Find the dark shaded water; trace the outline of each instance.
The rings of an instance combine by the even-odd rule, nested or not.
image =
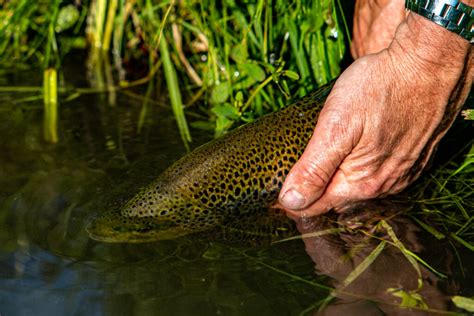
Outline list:
[[[446,294],[467,293],[461,275],[470,271],[473,263],[453,248],[428,236],[408,218],[397,214],[403,207],[391,204],[364,205],[362,213],[346,214],[341,219],[333,215],[299,223],[301,233],[346,229],[343,233],[322,235],[270,245],[264,244],[255,245],[192,235],[174,240],[143,244],[102,244],[89,239],[84,229],[90,216],[103,209],[112,201],[124,201],[140,186],[149,182],[167,166],[185,153],[172,114],[160,106],[149,103],[141,131],[137,132],[139,122],[144,113],[143,102],[122,93],[117,93],[115,105],[110,105],[110,94],[88,94],[70,101],[62,100],[60,114],[60,144],[53,146],[42,142],[42,124],[41,99],[31,100],[35,93],[2,93],[0,100],[0,315],[291,315],[317,313],[318,309],[329,315],[405,314],[412,311],[398,309],[401,290],[418,294],[430,308],[440,310],[453,309]],[[405,245],[448,277],[443,279],[419,264],[419,272],[397,248],[386,243],[375,261],[353,282],[345,284],[347,276],[375,249],[381,249],[380,240],[351,232],[349,228],[384,215],[397,236]],[[7,74],[0,79],[0,85],[39,85],[41,79],[29,74]],[[193,130],[194,147],[209,139],[209,135]],[[367,231],[388,241],[394,240],[367,224]],[[330,292],[326,287],[340,289],[333,299],[327,299]],[[419,278],[424,286],[417,291]],[[384,208],[384,214],[374,213]]]

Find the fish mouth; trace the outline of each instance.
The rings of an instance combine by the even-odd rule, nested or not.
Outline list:
[[[193,231],[169,221],[164,221],[160,223],[147,223],[139,218],[135,219],[128,219],[128,223],[122,220],[116,220],[105,217],[93,217],[88,223],[85,228],[90,238],[96,241],[108,243],[142,243],[173,239],[188,234],[193,233]]]

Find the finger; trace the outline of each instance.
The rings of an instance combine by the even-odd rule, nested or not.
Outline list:
[[[286,179],[279,197],[279,201],[286,209],[295,210],[304,209],[310,205],[321,196],[334,173],[343,160],[351,151],[354,146],[354,132],[358,129],[354,127],[348,128],[350,122],[336,112],[329,110],[323,110],[315,129],[313,136],[299,161],[292,168]]]
[[[303,213],[305,217],[311,217],[320,215],[332,210],[342,211],[350,206],[354,202],[359,199],[350,194],[350,186],[345,178],[343,173],[339,170],[334,174],[334,176],[324,192],[316,201],[307,207],[296,211],[284,208],[290,218],[295,219],[300,218]]]
[[[407,184],[406,176],[399,175],[396,170],[404,169],[399,164],[395,165],[385,162],[375,173],[363,179],[353,179],[349,176],[353,172],[344,172],[344,166],[337,170],[323,194],[320,198],[311,205],[300,211],[311,217],[312,216],[319,215],[333,209],[338,212],[343,212],[352,207],[361,201],[382,197],[388,194],[394,194],[400,192]]]

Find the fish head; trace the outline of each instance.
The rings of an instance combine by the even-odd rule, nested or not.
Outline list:
[[[116,243],[131,243],[150,242],[158,240],[171,239],[190,233],[190,231],[171,220],[157,220],[153,217],[142,217],[124,216],[119,209],[102,213],[92,219],[86,228],[89,235],[92,239],[103,242]]]
[[[155,189],[145,188],[131,200],[124,205],[122,207],[101,213],[91,220],[86,229],[92,239],[103,242],[124,243],[131,243],[150,242],[160,240],[173,239],[185,235],[205,230],[215,226],[220,220],[213,211],[206,209],[183,196],[174,192],[171,194],[158,193]]]

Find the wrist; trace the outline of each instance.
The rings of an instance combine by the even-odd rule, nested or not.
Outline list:
[[[405,20],[397,30],[395,37],[395,42],[399,44],[404,53],[410,55],[418,60],[418,62],[425,62],[436,66],[442,68],[463,67],[471,49],[471,45],[467,40],[452,32],[415,13],[410,12]]]
[[[397,30],[393,41],[388,50],[389,55],[394,59],[395,67],[410,68],[412,69],[402,69],[403,72],[411,70],[420,76],[424,74],[431,76],[434,81],[438,80],[451,81],[448,79],[458,80],[465,67],[472,67],[472,49],[470,43],[466,40],[453,32],[449,31],[427,19],[410,11],[405,21],[400,24]],[[436,74],[443,75],[437,79]],[[466,79],[472,81],[472,76]]]

